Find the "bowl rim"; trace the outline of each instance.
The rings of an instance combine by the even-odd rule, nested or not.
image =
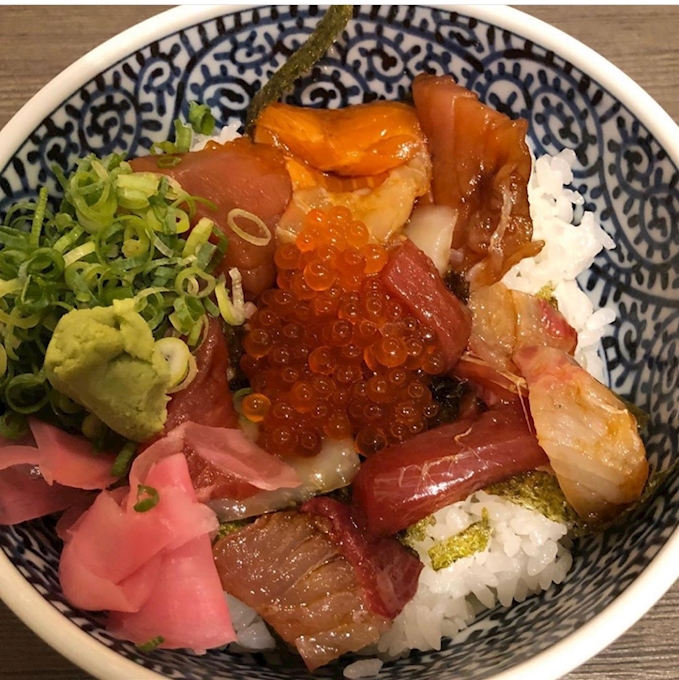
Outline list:
[[[42,120],[97,74],[152,42],[222,15],[263,7],[258,4],[184,5],[164,11],[121,32],[87,53],[47,83],[15,114],[0,132],[0,169],[4,167]],[[487,680],[556,680],[592,658],[628,630],[661,598],[679,577],[679,531],[675,530],[664,545],[632,583],[605,609],[577,630],[518,666],[499,673]],[[667,153],[670,159],[679,167],[679,127],[661,106],[631,78],[602,56],[575,38],[541,20],[512,7],[496,5],[455,5],[433,3],[422,6],[459,13],[507,30],[555,53],[590,76],[614,97],[622,102],[645,126]],[[133,675],[140,680],[157,680],[164,677],[127,659],[86,633],[48,602],[25,578],[4,552],[0,552],[0,598],[20,619],[49,645],[79,667],[98,678],[125,680]]]

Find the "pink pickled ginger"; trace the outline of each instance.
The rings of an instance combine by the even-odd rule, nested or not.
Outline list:
[[[31,418],[29,422],[32,435],[28,435],[17,441],[0,439],[0,524],[15,524],[64,510],[77,503],[84,504],[91,495],[87,491],[106,488],[116,480],[110,473],[115,456],[95,452],[87,440],[69,434],[47,423]]]
[[[160,637],[164,648],[190,648],[197,652],[232,642],[235,637],[226,603],[213,560],[209,534],[219,527],[214,511],[197,501],[185,458],[181,451],[181,438],[176,434],[162,439],[144,452],[135,462],[130,476],[131,486],[102,492],[91,507],[64,531],[65,544],[60,563],[60,580],[64,594],[71,604],[85,610],[109,610],[109,628],[112,633],[138,644]],[[135,510],[141,485],[157,491],[158,502],[151,508],[142,512]]]

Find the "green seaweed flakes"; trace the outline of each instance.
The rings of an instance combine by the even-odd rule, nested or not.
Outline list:
[[[488,511],[483,508],[481,520],[471,525],[464,530],[442,541],[438,542],[428,550],[432,568],[436,571],[449,567],[456,561],[483,551],[488,547],[491,535],[491,530]]]
[[[399,537],[401,543],[410,548],[417,551],[416,545],[424,541],[427,536],[427,527],[432,526],[436,524],[435,516],[431,515],[420,520],[416,523],[408,527]]]
[[[555,476],[543,471],[535,470],[514,476],[506,480],[492,485],[484,489],[486,493],[499,496],[523,507],[539,512],[552,521],[570,525],[578,524],[578,517],[571,505],[567,501]]]

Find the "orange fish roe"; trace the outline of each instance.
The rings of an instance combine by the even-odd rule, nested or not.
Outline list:
[[[242,367],[251,382],[253,393],[243,400],[243,415],[260,424],[260,443],[265,449],[282,456],[298,455],[313,456],[320,451],[323,439],[353,437],[357,451],[365,456],[422,432],[439,411],[428,387],[429,376],[439,372],[444,362],[433,332],[405,313],[401,305],[387,294],[378,275],[389,259],[385,247],[369,242],[369,232],[362,222],[354,220],[348,208],[333,208],[329,211],[311,210],[295,243],[281,244],[275,252],[278,288],[267,290],[260,297],[257,312],[251,317],[243,345]]]

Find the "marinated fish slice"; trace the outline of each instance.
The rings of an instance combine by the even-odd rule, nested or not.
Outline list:
[[[376,641],[389,624],[389,619],[371,612],[353,569],[329,535],[331,523],[327,518],[291,511],[262,516],[254,523],[221,539],[214,547],[215,561],[225,590],[256,610],[285,641],[295,646],[307,665],[312,670],[349,651],[356,651]]]
[[[499,280],[515,263],[540,251],[543,242],[532,241],[532,223],[528,205],[527,185],[531,169],[530,153],[525,141],[528,123],[524,120],[515,121],[479,102],[476,94],[458,85],[451,76],[420,74],[413,81],[413,97],[420,122],[428,140],[433,162],[432,194],[435,205],[448,205],[459,213],[452,240],[453,256],[450,261],[455,270],[465,274],[472,290]]]
[[[275,267],[273,259],[276,243],[274,237],[266,246],[256,245],[243,238],[228,227],[226,218],[231,209],[238,208],[254,214],[264,222],[272,233],[291,196],[291,185],[282,153],[269,145],[253,144],[244,137],[222,145],[210,142],[207,149],[184,154],[178,164],[172,167],[158,167],[158,156],[146,156],[131,161],[134,170],[160,173],[174,178],[189,194],[206,199],[216,206],[216,211],[210,205],[200,202],[196,204],[196,221],[203,216],[212,219],[229,240],[229,246],[219,267],[229,280],[228,271],[234,266],[242,272],[244,292],[255,296],[272,285],[275,279]]]

